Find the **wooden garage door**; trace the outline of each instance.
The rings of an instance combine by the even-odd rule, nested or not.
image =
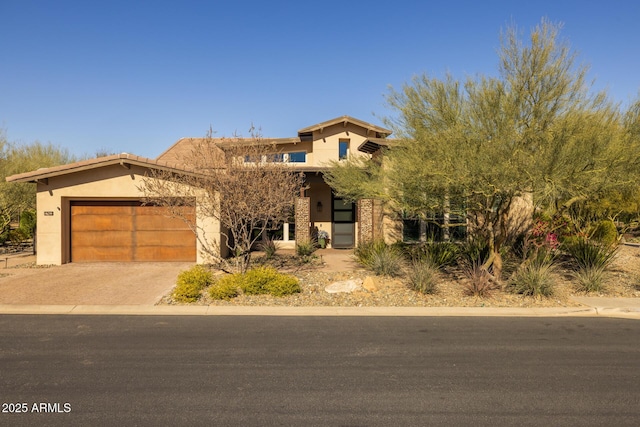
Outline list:
[[[138,202],[133,201],[111,202],[76,201],[71,203],[71,262],[119,261],[196,261],[196,242],[195,235],[182,220],[168,217],[166,209],[158,206],[143,206]],[[184,208],[191,219],[195,221],[195,207],[189,206]]]

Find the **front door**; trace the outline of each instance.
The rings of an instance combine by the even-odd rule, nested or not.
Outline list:
[[[332,202],[332,237],[331,244],[333,248],[353,248],[355,245],[355,204],[334,196]]]

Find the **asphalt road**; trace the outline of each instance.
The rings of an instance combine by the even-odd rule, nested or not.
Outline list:
[[[445,425],[640,426],[640,321],[602,318],[277,317],[90,316],[18,316],[0,315],[0,425],[221,425],[255,425],[404,426]]]

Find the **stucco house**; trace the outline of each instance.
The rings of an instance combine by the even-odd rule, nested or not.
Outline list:
[[[199,246],[199,240],[183,221],[169,217],[162,207],[143,204],[142,182],[153,169],[181,172],[180,160],[196,139],[184,137],[154,160],[124,153],[20,174],[6,178],[11,182],[34,182],[37,186],[37,264],[61,264],[73,262],[120,261],[178,261],[207,262],[207,257]],[[384,146],[391,131],[348,116],[344,116],[300,129],[294,138],[262,138],[265,143],[275,147],[282,160],[305,175],[305,191],[295,202],[295,214],[290,223],[285,223],[274,233],[284,247],[295,245],[295,241],[309,238],[315,230],[326,230],[333,248],[353,248],[360,242],[374,239],[381,232],[375,219],[382,217],[374,200],[363,200],[353,203],[337,198],[322,177],[329,161],[344,159],[351,155],[371,157]],[[198,218],[198,232],[220,242],[220,224],[209,218]],[[197,216],[198,199],[184,203],[189,215]]]

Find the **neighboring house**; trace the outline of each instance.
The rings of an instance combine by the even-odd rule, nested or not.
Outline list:
[[[168,217],[162,207],[143,205],[142,181],[150,168],[181,172],[180,162],[193,146],[195,138],[183,138],[154,160],[124,153],[20,174],[6,178],[11,182],[35,182],[37,186],[37,244],[38,264],[61,264],[71,262],[106,261],[191,261],[201,263],[207,261],[194,234],[182,221]],[[382,214],[374,200],[364,200],[351,203],[336,197],[322,178],[329,161],[343,159],[351,155],[371,157],[384,146],[391,131],[347,116],[343,116],[299,130],[296,138],[263,138],[263,142],[274,146],[282,161],[290,163],[293,169],[305,173],[305,193],[295,201],[295,213],[291,220],[273,233],[285,247],[313,236],[314,232],[324,229],[329,235],[330,245],[335,248],[351,248],[362,242],[379,237]],[[211,219],[199,218],[198,232],[206,234],[209,240],[221,241],[219,224]],[[189,214],[195,216],[197,199],[185,204]]]

